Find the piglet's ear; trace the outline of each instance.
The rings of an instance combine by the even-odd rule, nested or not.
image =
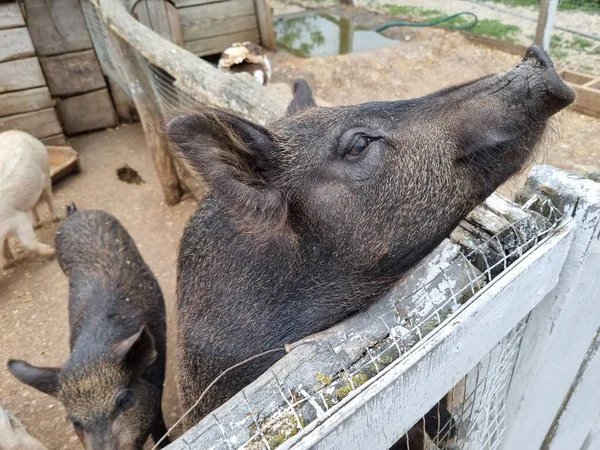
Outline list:
[[[308,82],[302,79],[297,79],[294,83],[293,89],[294,97],[292,101],[288,107],[286,111],[286,115],[292,115],[301,111],[307,108],[316,106],[315,100],[313,96],[312,90]]]
[[[114,345],[111,350],[112,356],[117,363],[122,364],[132,369],[142,370],[151,364],[156,360],[157,356],[154,339],[148,328],[144,325],[137,333],[122,341]]]
[[[217,109],[206,108],[195,112],[178,116],[168,121],[166,125],[166,133],[171,142],[176,145],[175,151],[208,183],[225,205],[242,230],[246,232],[258,232],[262,230],[274,230],[284,223],[287,216],[287,203],[282,193],[269,182],[269,174],[273,171],[277,149],[273,138],[267,129],[236,116]]]
[[[58,379],[60,371],[60,368],[37,367],[21,360],[8,360],[8,371],[21,382],[34,388],[43,393],[54,396],[58,393],[59,387],[59,383]]]

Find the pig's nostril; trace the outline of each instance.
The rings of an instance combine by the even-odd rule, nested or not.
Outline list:
[[[546,52],[541,48],[536,45],[531,45],[527,50],[524,57],[523,62],[527,63],[533,66],[553,70],[554,66],[552,61]]]
[[[525,54],[522,64],[534,70],[531,76],[542,80],[543,84],[550,95],[552,105],[548,104],[548,109],[547,113],[551,115],[572,103],[575,99],[575,92],[563,82],[555,70],[553,62],[545,51],[536,45],[532,45],[528,49]]]

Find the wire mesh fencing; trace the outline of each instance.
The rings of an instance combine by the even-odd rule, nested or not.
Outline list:
[[[212,413],[191,432],[180,438],[174,448],[201,449],[274,449],[304,430],[315,426],[354,396],[361,386],[384,374],[393,363],[405,357],[430,335],[450,321],[466,304],[476,300],[476,294],[519,260],[528,251],[553,234],[563,220],[563,216],[550,202],[532,198],[521,208],[510,206],[509,202],[493,198],[468,217],[456,239],[431,258],[427,273],[415,274],[423,282],[413,291],[393,290],[384,301],[358,317],[350,318],[347,327],[330,331],[324,336],[312,337],[289,346],[294,350],[310,343],[310,360],[288,370],[281,361],[262,377],[258,385],[246,388],[229,407]],[[420,419],[404,438],[406,442],[395,448],[409,450],[415,448],[477,450],[498,448],[506,426],[505,399],[526,321],[524,317],[438,404],[424,419]],[[474,229],[478,221],[495,222],[487,214],[495,210],[497,224],[503,225],[492,235],[480,230],[477,241]],[[471,239],[464,239],[467,228],[472,232]],[[458,252],[452,255],[452,248],[459,248]]]
[[[97,10],[90,0],[81,0],[81,4],[88,30],[90,34],[94,48],[99,60],[102,69],[105,75],[109,77],[120,86],[127,95],[131,96],[127,82],[117,63],[113,59],[110,40],[109,39],[109,31],[106,26],[100,18]]]

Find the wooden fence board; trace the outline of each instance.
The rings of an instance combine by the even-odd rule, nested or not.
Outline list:
[[[97,129],[112,127],[116,126],[117,120],[111,99],[107,89],[100,90],[60,100],[57,106],[65,132],[71,134]]]
[[[43,0],[25,0],[27,11],[27,21],[32,40],[39,55],[46,56],[88,49],[92,48],[92,44],[78,0],[59,0],[55,1]]]
[[[26,27],[0,30],[0,62],[2,62],[29,57],[35,55],[35,50],[28,31]]]
[[[106,86],[103,74],[95,54],[94,50],[86,50],[81,52],[71,53],[48,57],[41,57],[40,61],[50,90],[54,96],[68,96],[100,89]]]
[[[60,133],[60,134],[55,135],[40,139],[45,145],[50,146],[62,146],[67,144],[66,138],[65,138],[64,134]]]
[[[48,108],[42,110],[0,118],[0,131],[10,130],[15,129],[27,132],[38,138],[42,138],[63,133],[54,108]]]
[[[269,0],[255,0],[256,15],[260,32],[261,41],[260,42],[263,47],[270,50],[275,50],[276,46],[276,39]]]
[[[389,448],[421,417],[478,362],[533,309],[556,284],[573,235],[573,227],[567,227],[534,250],[518,264],[505,272],[483,290],[444,326],[440,326],[421,343],[406,354],[403,359],[391,364],[378,378],[368,381],[357,389],[351,400],[328,410],[326,416],[314,422],[281,446],[282,450],[293,449],[298,450],[311,449],[346,450],[352,448]],[[531,285],[539,286],[536,292],[531,292]]]
[[[0,93],[42,86],[46,84],[44,76],[39,63],[38,58],[33,57],[4,63],[0,63],[0,80],[3,80],[0,84]]]
[[[0,94],[0,117],[23,113],[48,108],[54,106],[54,102],[47,87],[41,87],[37,88]]]
[[[185,48],[195,54],[201,56],[220,53],[234,42],[245,42],[243,41],[259,42],[259,34],[257,29],[253,30],[219,36],[187,42],[185,44]]]
[[[220,3],[204,5],[189,8],[179,11],[183,37],[186,42],[189,41],[258,28],[254,4],[252,0],[233,0],[225,3]]]
[[[11,3],[0,4],[0,29],[5,29],[10,28],[21,27],[25,26],[25,22],[18,3],[15,1]]]

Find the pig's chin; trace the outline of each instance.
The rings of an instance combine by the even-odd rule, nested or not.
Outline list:
[[[525,169],[529,164],[535,160],[541,149],[545,148],[549,138],[553,136],[553,127],[548,127],[546,122],[538,124],[510,142],[508,142],[501,146],[492,146],[485,148],[481,148],[468,154],[464,154],[456,159],[456,165],[459,170],[465,170],[473,185],[479,201],[483,200],[511,177]]]

